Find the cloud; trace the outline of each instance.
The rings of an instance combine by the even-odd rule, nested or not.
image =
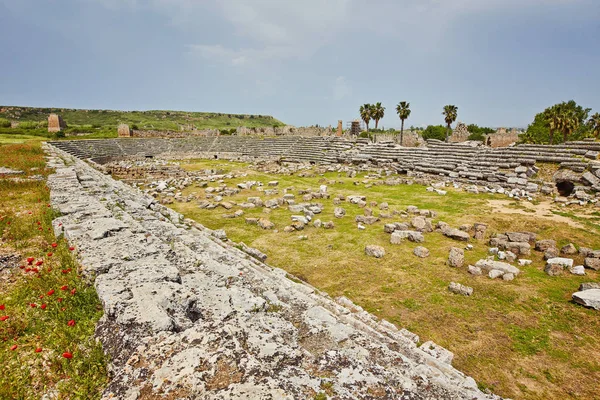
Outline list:
[[[340,100],[352,94],[352,90],[345,77],[339,76],[334,80],[333,91],[333,98],[336,100]]]

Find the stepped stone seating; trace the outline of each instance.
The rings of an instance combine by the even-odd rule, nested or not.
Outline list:
[[[161,138],[137,139],[125,138],[100,140],[59,141],[50,143],[63,151],[82,159],[91,158],[97,162],[102,163],[114,158],[134,156],[139,157],[182,157],[268,158],[291,162],[330,163],[350,163],[359,164],[367,162],[390,165],[401,173],[432,174],[470,182],[491,182],[507,187],[527,188],[529,182],[515,173],[516,167],[531,167],[538,163],[556,163],[562,168],[580,172],[590,169],[600,153],[600,142],[578,141],[553,146],[528,144],[502,148],[476,147],[458,143],[447,143],[436,140],[428,140],[426,147],[402,147],[392,142],[371,143],[366,137],[353,140],[336,137],[313,137],[291,136],[257,138],[249,136],[219,136],[217,137]]]

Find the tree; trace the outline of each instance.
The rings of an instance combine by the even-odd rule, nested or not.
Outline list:
[[[476,140],[483,141],[484,139],[484,135],[489,134],[496,132],[496,130],[492,128],[488,127],[479,127],[479,126],[475,124],[471,124],[467,126],[467,129],[470,134],[468,138],[468,140]]]
[[[428,125],[422,132],[422,137],[427,140],[427,139],[431,139],[444,140],[446,133],[446,129],[444,126],[440,125]]]
[[[366,130],[368,133],[369,129],[368,126],[370,121],[372,117],[372,105],[367,103],[363,105],[362,105],[359,110],[361,118],[365,123],[366,125]]]
[[[588,122],[589,129],[592,135],[596,137],[597,139],[600,135],[600,113],[594,113],[590,118]]]
[[[375,121],[375,129],[377,129],[379,120],[383,118],[384,116],[385,111],[385,107],[382,106],[381,102],[377,102],[376,104],[372,105],[371,106],[371,116]]]
[[[404,121],[409,117],[411,112],[410,107],[410,103],[409,103],[405,101],[400,101],[396,107],[396,111],[398,115],[401,120],[401,136],[400,143],[402,146],[403,142],[403,135]]]
[[[563,134],[562,140],[567,140],[570,136],[572,141],[588,137],[590,133],[590,125],[586,121],[591,110],[590,108],[584,108],[572,100],[556,104],[547,108],[535,116],[533,121],[528,127],[526,131],[526,135],[528,142],[535,143],[548,143],[553,144],[561,139],[556,139],[554,133],[559,132]]]
[[[458,107],[454,105],[445,105],[443,111],[442,115],[443,114],[445,118],[446,126],[447,124],[446,136],[445,141],[448,142],[449,138],[450,128],[451,130],[451,124],[456,121],[457,117]]]

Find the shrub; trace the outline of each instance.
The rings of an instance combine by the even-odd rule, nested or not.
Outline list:
[[[6,128],[10,128],[11,126],[11,122],[9,120],[2,118],[0,118],[0,127]]]

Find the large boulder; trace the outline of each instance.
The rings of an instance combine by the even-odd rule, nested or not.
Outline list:
[[[426,248],[422,246],[418,246],[413,250],[413,254],[418,257],[421,258],[425,258],[430,256],[430,251]]]
[[[531,251],[531,247],[529,243],[527,242],[507,242],[505,246],[506,250],[511,252],[518,256],[521,255],[530,255]]]
[[[401,231],[397,230],[392,233],[390,239],[390,243],[395,244],[400,244],[405,238],[412,242],[420,243],[424,242],[424,237],[422,233],[415,231]]]
[[[459,268],[463,266],[464,262],[464,250],[459,248],[453,247],[452,247],[449,254],[448,263],[451,267],[454,267]]]
[[[589,307],[600,311],[600,289],[590,289],[588,290],[582,291],[574,293],[572,296],[573,301],[586,307]]]
[[[584,265],[587,269],[588,268],[592,269],[596,271],[600,270],[600,259],[596,258],[588,257],[584,259]]]
[[[442,233],[446,236],[459,241],[469,241],[470,237],[469,233],[453,228],[448,228],[442,231]]]
[[[474,265],[482,270],[487,271],[498,270],[504,273],[511,273],[516,276],[521,272],[518,268],[510,264],[504,262],[484,259],[481,259]]]
[[[573,259],[564,258],[558,257],[548,259],[544,270],[548,275],[553,276],[557,276],[562,274],[565,269],[573,267]]]
[[[550,248],[555,248],[557,247],[556,240],[546,239],[542,240],[536,241],[535,246],[535,250],[540,251],[545,251],[549,249]]]

